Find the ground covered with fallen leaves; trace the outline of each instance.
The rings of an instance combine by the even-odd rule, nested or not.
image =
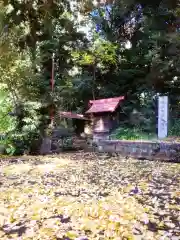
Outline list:
[[[37,239],[50,240],[72,240],[76,239],[81,240],[99,239],[119,240],[123,239],[148,240],[176,240],[180,239],[180,164],[144,161],[132,159],[125,159],[118,156],[98,155],[91,153],[76,152],[78,153],[63,154],[54,156],[34,157],[26,157],[7,159],[1,159],[0,166],[0,239],[5,240],[10,239],[19,240]]]

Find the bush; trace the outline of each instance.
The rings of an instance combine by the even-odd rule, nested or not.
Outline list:
[[[180,136],[180,119],[174,119],[172,123],[171,124],[169,131],[169,136]]]
[[[15,146],[13,146],[13,145],[9,138],[5,138],[5,139],[0,140],[1,152],[1,154],[14,155],[15,150]]]
[[[16,123],[16,124],[13,130],[9,132],[7,136],[5,141],[6,141],[5,145],[7,150],[6,149],[6,154],[15,155],[21,155],[25,153],[26,152],[35,154],[39,153],[40,146],[42,138],[42,126],[43,120],[41,120],[41,115],[39,112],[39,110],[41,106],[33,102],[28,102],[26,103],[22,103],[17,106],[16,107],[12,115],[13,116]]]
[[[1,152],[1,154],[14,155],[22,155],[27,147],[25,145],[22,137],[20,136],[8,136],[8,135],[2,140],[0,140]]]
[[[150,140],[154,138],[157,138],[155,134],[151,133],[147,134],[149,133],[145,133],[139,128],[119,128],[117,129],[112,133],[110,137],[113,139],[128,140],[137,140],[141,139],[146,140]]]
[[[15,124],[15,122],[13,118],[9,115],[9,111],[10,113],[12,109],[12,104],[9,96],[5,89],[0,89],[0,133],[6,133],[14,128]]]
[[[0,139],[0,150],[1,154],[14,155],[21,155],[25,153],[25,152],[29,152],[33,151],[34,152],[34,148],[36,147],[36,149],[40,147],[36,144],[34,144],[34,141],[39,139],[39,135],[35,132],[33,132],[23,133],[19,134],[15,132],[12,132]],[[37,146],[33,146],[35,145]],[[32,149],[33,147],[33,150]]]

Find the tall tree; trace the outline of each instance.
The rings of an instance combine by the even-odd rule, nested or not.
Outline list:
[[[71,81],[70,70],[73,68],[74,64],[71,54],[72,48],[75,49],[84,43],[84,38],[83,34],[77,31],[77,26],[74,20],[76,15],[76,11],[72,11],[69,0],[60,2],[54,1],[16,1],[4,1],[3,9],[4,11],[4,25],[8,25],[8,42],[6,39],[8,50],[1,45],[5,55],[6,53],[10,57],[8,69],[6,65],[6,74],[4,74],[3,81],[9,84],[11,82],[11,87],[18,99],[21,107],[20,122],[20,130],[26,129],[27,123],[33,120],[38,130],[40,129],[42,134],[49,123],[50,111],[60,107],[67,108],[67,100],[71,87]],[[54,65],[55,85],[52,92],[50,82],[53,74],[52,57],[54,54]],[[14,32],[16,28],[16,33],[13,40],[9,34]],[[39,116],[38,118],[34,116]]]
[[[154,4],[150,1],[128,1],[118,0],[116,1],[106,1],[102,4],[93,8],[87,8],[87,13],[90,14],[92,19],[96,25],[96,30],[98,30],[98,36],[102,40],[98,47],[103,54],[100,59],[94,50],[89,52],[85,54],[84,62],[84,69],[90,77],[90,83],[92,83],[94,68],[94,59],[96,59],[95,89],[97,98],[102,97],[117,96],[122,94],[127,96],[127,101],[128,106],[126,109],[129,113],[135,108],[139,110],[146,109],[147,113],[147,118],[151,117],[154,109],[151,98],[158,93],[173,95],[177,89],[173,85],[177,85],[177,81],[173,83],[175,77],[175,80],[179,73],[176,54],[178,49],[175,50],[175,44],[172,45],[172,36],[174,36],[174,32],[177,28],[175,26],[176,22],[175,9],[177,1],[169,2],[156,1]],[[107,55],[112,56],[110,55],[113,48],[113,61],[106,61]],[[87,65],[87,54],[91,56],[89,63]],[[108,45],[108,53],[104,54],[106,47]],[[150,110],[147,106],[147,103],[150,104]],[[97,46],[95,42],[90,45]]]

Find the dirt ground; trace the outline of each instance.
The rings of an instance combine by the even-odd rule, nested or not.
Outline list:
[[[148,240],[180,240],[180,164],[143,161],[110,156],[103,154],[77,152],[75,153],[63,154],[51,156],[41,156],[35,157],[29,156],[17,158],[0,158],[0,239],[28,240],[33,239],[53,240],[57,239],[62,240],[113,239],[119,240],[123,239]]]

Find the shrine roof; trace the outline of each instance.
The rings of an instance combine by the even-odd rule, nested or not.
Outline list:
[[[120,103],[120,101],[124,100],[124,96],[119,96],[121,97],[109,98],[105,99],[91,100],[89,102],[91,106],[89,110],[85,113],[93,113],[110,112],[114,112],[116,110]]]

